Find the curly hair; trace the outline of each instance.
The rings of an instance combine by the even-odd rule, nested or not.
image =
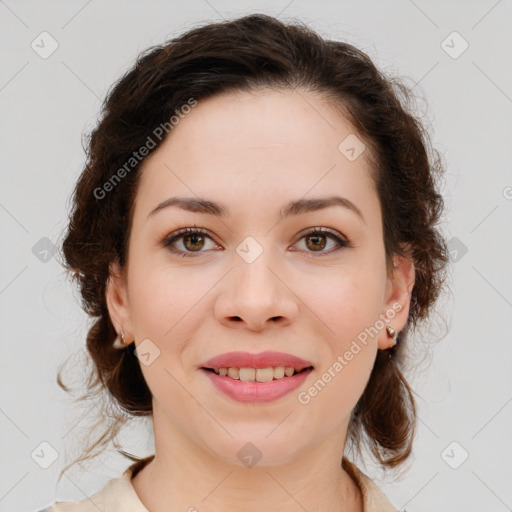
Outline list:
[[[99,424],[110,423],[74,463],[95,457],[111,441],[130,418],[152,416],[152,396],[143,376],[132,344],[121,351],[111,346],[117,334],[109,316],[105,297],[111,262],[125,265],[135,197],[143,158],[111,187],[106,201],[99,191],[148,139],[151,134],[192,98],[198,101],[224,92],[253,90],[259,87],[298,89],[319,94],[347,118],[370,150],[371,169],[380,201],[387,269],[391,271],[393,255],[409,256],[413,260],[416,272],[407,324],[398,336],[398,344],[390,350],[379,350],[367,385],[351,415],[347,439],[360,453],[362,439],[384,469],[396,467],[406,461],[411,452],[417,416],[413,393],[403,374],[409,331],[429,316],[446,280],[447,245],[437,226],[445,205],[437,184],[444,171],[440,153],[432,148],[427,129],[408,107],[413,92],[400,79],[388,77],[375,66],[367,54],[345,42],[326,40],[301,22],[285,23],[267,15],[251,14],[234,20],[205,24],[141,53],[133,67],[112,86],[103,103],[100,119],[88,138],[85,165],[74,190],[69,222],[62,247],[63,265],[80,287],[83,309],[92,319],[85,345],[92,361],[86,392],[79,400],[105,397]],[[61,378],[61,369],[57,381],[68,392]],[[166,137],[154,143],[153,152]],[[120,450],[132,460],[141,460]]]

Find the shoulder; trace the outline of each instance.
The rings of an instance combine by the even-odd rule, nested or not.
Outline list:
[[[38,512],[98,512],[98,510],[105,510],[105,496],[109,494],[108,490],[117,479],[111,479],[98,493],[79,501],[57,501],[52,505]]]
[[[120,477],[110,479],[101,490],[90,496],[80,501],[57,501],[52,505],[37,512],[98,512],[99,509],[103,512],[148,512],[139,499],[131,483],[131,479],[153,456],[134,462]]]
[[[357,483],[361,491],[363,498],[363,512],[398,512],[385,495],[374,482],[353,463],[344,457],[343,458],[342,463],[343,467]]]

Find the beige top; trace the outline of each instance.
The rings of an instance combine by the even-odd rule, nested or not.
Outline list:
[[[79,501],[56,502],[51,506],[39,512],[96,512],[100,511],[105,512],[149,512],[141,502],[131,482],[131,478],[135,476],[155,455],[152,455],[134,463],[119,477],[109,480],[100,491],[86,499]],[[363,512],[398,512],[372,480],[363,473],[349,460],[343,457],[343,467],[359,485],[363,498]]]

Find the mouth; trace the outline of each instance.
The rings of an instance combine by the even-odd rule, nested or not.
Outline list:
[[[204,362],[198,367],[214,386],[218,390],[230,398],[238,401],[255,403],[268,402],[284,397],[303,384],[314,369],[314,365],[309,361],[285,352],[267,351],[257,353],[243,352],[239,351],[222,354]]]

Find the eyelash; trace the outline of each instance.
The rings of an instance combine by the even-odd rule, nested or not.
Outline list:
[[[176,231],[163,239],[161,244],[164,248],[168,248],[171,252],[182,257],[195,257],[205,251],[182,251],[175,248],[172,244],[186,235],[202,235],[214,240],[207,230],[200,228],[184,228]],[[327,252],[319,250],[317,254],[322,255],[331,254],[338,251],[343,248],[348,248],[353,247],[353,244],[349,241],[338,236],[335,231],[328,228],[318,227],[320,228],[313,228],[303,233],[299,240],[307,236],[322,234],[335,241],[338,247]],[[306,251],[309,252],[315,253],[315,251]]]

